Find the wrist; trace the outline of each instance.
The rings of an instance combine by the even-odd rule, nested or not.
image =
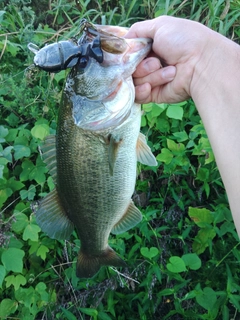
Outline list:
[[[190,94],[197,105],[204,103],[211,104],[211,100],[220,102],[221,104],[226,103],[231,99],[235,99],[240,94],[238,78],[240,82],[240,46],[228,39],[213,31],[211,31],[200,55],[194,67],[193,75],[190,86]],[[233,91],[235,87],[237,91]]]

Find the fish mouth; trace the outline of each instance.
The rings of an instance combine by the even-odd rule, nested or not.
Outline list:
[[[103,53],[103,65],[109,66],[113,64],[118,64],[122,66],[121,67],[128,63],[134,64],[130,71],[132,75],[132,70],[136,68],[137,64],[141,62],[149,52],[151,48],[152,43],[152,39],[148,38],[140,38],[128,39],[124,37],[128,31],[128,28],[121,27],[117,26],[96,26],[100,36],[101,46]]]
[[[73,75],[72,79],[76,84],[73,91],[77,94],[71,96],[73,104],[73,113],[74,123],[83,129],[93,131],[99,131],[104,130],[121,125],[131,114],[132,107],[135,99],[135,89],[133,84],[132,75],[136,69],[137,65],[145,58],[151,49],[152,39],[146,38],[141,38],[129,39],[123,38],[129,29],[117,26],[95,26],[100,39],[101,47],[103,54],[103,61],[100,63],[92,58],[89,59],[90,63],[89,68],[86,68],[85,76],[79,73],[79,83],[78,76]],[[87,35],[87,41],[91,42],[93,39]],[[82,103],[77,103],[80,98]],[[85,86],[87,89],[84,91]]]
[[[116,66],[122,70],[119,80],[112,84],[111,88],[102,94],[94,98],[100,100],[110,100],[114,99],[123,81],[131,77],[137,66],[147,55],[151,48],[152,43],[152,39],[148,38],[140,38],[128,39],[124,38],[124,37],[128,31],[128,28],[116,26],[109,26],[95,25],[99,34],[101,43],[101,47],[103,52],[103,60],[102,65],[105,67]]]

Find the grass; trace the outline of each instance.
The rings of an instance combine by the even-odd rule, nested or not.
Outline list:
[[[29,41],[41,46],[47,43],[68,38],[75,34],[82,16],[95,23],[124,25],[128,26],[137,21],[165,14],[188,18],[201,22],[239,43],[239,1],[136,1],[116,1],[113,6],[110,1],[33,1],[29,4],[13,0],[10,4],[5,1],[0,2],[0,46],[1,50],[0,59],[1,66],[0,83],[0,154],[0,297],[0,318],[5,319],[116,319],[120,320],[127,319],[238,319],[240,313],[239,246],[226,195],[204,128],[192,100],[176,105],[174,114],[170,105],[157,105],[152,103],[143,106],[145,113],[142,119],[142,132],[148,135],[149,144],[160,163],[155,171],[141,165],[138,166],[138,177],[134,200],[143,213],[143,221],[135,228],[110,239],[110,244],[128,263],[128,267],[121,270],[103,268],[95,278],[80,282],[75,275],[76,256],[80,246],[76,233],[67,241],[59,242],[48,238],[38,227],[35,220],[33,204],[54,187],[40,156],[38,146],[46,135],[55,131],[57,112],[64,80],[67,75],[64,71],[53,76],[27,67],[32,64],[32,56],[27,48]]]

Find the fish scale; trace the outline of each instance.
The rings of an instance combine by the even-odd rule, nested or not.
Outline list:
[[[136,146],[140,123],[140,107],[136,104],[136,112],[133,112],[132,116],[126,123],[116,130],[116,134],[121,134],[126,144],[131,138],[131,144],[127,143],[128,151],[134,155],[134,157],[127,157],[124,146],[119,152],[115,165],[113,177],[110,174],[108,160],[108,145],[102,143],[95,133],[85,132],[80,128],[76,128],[73,121],[71,112],[65,112],[71,108],[68,109],[64,103],[64,110],[60,114],[58,121],[60,130],[57,133],[57,141],[63,147],[58,149],[57,158],[59,159],[57,167],[60,174],[58,174],[58,192],[69,202],[73,203],[72,213],[74,214],[69,213],[69,218],[73,221],[75,225],[79,225],[79,234],[83,235],[85,231],[85,227],[81,227],[82,215],[75,214],[76,210],[81,211],[87,216],[83,219],[96,221],[96,227],[103,225],[103,237],[107,238],[114,224],[118,221],[122,214],[127,208],[129,200],[129,194],[133,194],[134,190],[136,174]],[[68,119],[68,124],[72,119],[72,126],[75,131],[75,137],[71,137],[71,125],[64,131],[65,126],[61,124]],[[137,117],[139,124],[131,125],[130,120],[136,122]],[[101,132],[101,136],[108,136],[108,131]],[[103,216],[98,214],[100,212],[105,212],[104,219],[108,222],[103,221]],[[91,144],[91,153],[88,145]],[[113,217],[112,212],[117,212]],[[90,198],[92,194],[95,198]],[[98,211],[96,213],[96,204]],[[71,138],[71,143],[68,142]],[[81,161],[81,166],[78,165]]]
[[[103,266],[125,266],[125,262],[108,246],[108,240],[110,233],[116,234],[124,232],[138,224],[142,218],[140,211],[136,208],[131,199],[135,186],[137,160],[144,164],[152,166],[156,165],[156,160],[147,144],[144,136],[140,133],[141,111],[140,105],[134,103],[134,88],[131,76],[137,65],[147,54],[151,47],[151,41],[147,39],[120,39],[117,33],[123,34],[123,28],[110,26],[112,40],[108,42],[108,50],[111,43],[115,41],[126,45],[116,46],[124,51],[116,53],[105,51],[102,45],[103,62],[96,61],[93,57],[89,57],[88,63],[83,66],[80,61],[73,67],[68,76],[60,105],[56,138],[52,136],[48,137],[42,148],[44,161],[46,162],[54,181],[56,188],[43,199],[36,214],[37,222],[50,237],[58,239],[65,239],[70,236],[74,228],[76,228],[81,244],[76,267],[76,273],[78,277],[92,277]],[[104,40],[107,38],[108,26],[99,26],[98,32],[104,31]]]

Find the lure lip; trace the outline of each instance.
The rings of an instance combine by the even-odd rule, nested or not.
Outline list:
[[[39,47],[35,44],[30,42],[27,46],[29,50],[33,52],[35,54],[37,54],[39,50]]]

